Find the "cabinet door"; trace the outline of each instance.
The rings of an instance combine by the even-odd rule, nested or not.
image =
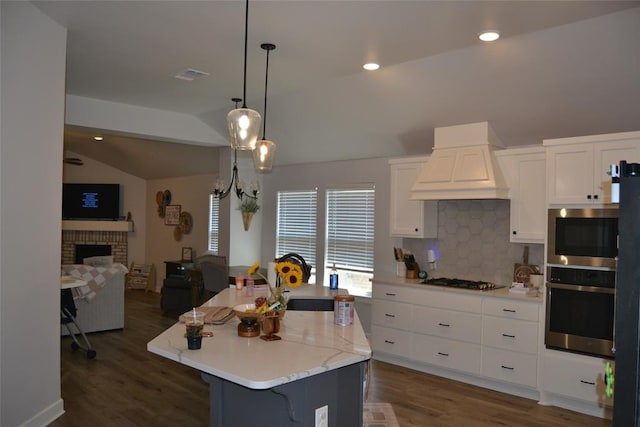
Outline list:
[[[549,352],[543,356],[543,364],[542,387],[544,391],[589,402],[610,405],[614,402],[606,397],[605,392],[604,376],[606,360],[598,358],[594,358],[566,353]]]
[[[413,305],[404,303],[374,299],[373,302],[373,306],[372,319],[374,324],[397,329],[407,330],[411,330]]]
[[[625,160],[628,162],[640,162],[640,138],[639,140],[613,141],[595,144],[594,149],[594,161],[595,165],[594,180],[594,196],[598,196],[599,203],[611,203],[611,178],[609,174],[611,164],[617,164],[621,160]]]
[[[419,334],[413,334],[412,357],[413,359],[421,362],[478,375],[481,371],[481,349],[480,345]]]
[[[410,162],[397,160],[391,162],[390,213],[390,232],[391,236],[422,238],[430,238],[437,237],[437,202],[431,201],[411,200],[411,189],[426,159],[420,158],[423,160]]]
[[[537,386],[537,356],[529,354],[524,354],[508,351],[491,348],[483,348],[482,361],[482,374],[487,377],[499,380],[522,385],[534,388]]]
[[[411,334],[410,332],[373,325],[372,328],[372,345],[374,352],[381,352],[408,358],[410,357],[411,345]]]
[[[514,179],[511,194],[511,232],[510,241],[516,243],[544,243],[546,224],[546,182],[545,171],[546,159],[545,154],[542,152],[538,154],[516,156],[513,174]]]
[[[591,144],[570,144],[572,145],[549,147],[547,151],[547,200],[549,204],[585,204],[592,203],[593,189],[593,150]]]

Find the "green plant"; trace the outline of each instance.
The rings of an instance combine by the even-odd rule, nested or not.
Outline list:
[[[241,212],[246,213],[254,213],[258,211],[260,207],[258,204],[256,199],[250,198],[246,198],[246,199],[242,201],[240,208]]]

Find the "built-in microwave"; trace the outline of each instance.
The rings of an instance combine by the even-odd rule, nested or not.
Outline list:
[[[618,250],[618,208],[560,208],[548,210],[548,220],[547,263],[564,266],[577,266],[616,269]]]

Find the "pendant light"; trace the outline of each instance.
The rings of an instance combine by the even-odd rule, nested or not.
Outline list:
[[[237,160],[237,150],[233,149],[234,156],[234,160],[231,178],[229,184],[225,189],[225,184],[223,180],[219,179],[216,181],[213,193],[216,198],[221,199],[225,198],[230,194],[233,189],[238,199],[242,200],[246,197],[256,200],[260,191],[258,182],[254,182],[250,185],[249,192],[245,191],[245,187],[244,182],[239,179]],[[237,98],[232,98],[232,101],[234,102],[237,110],[237,104],[243,99]]]
[[[265,79],[265,91],[263,116],[263,132],[262,139],[256,144],[256,148],[253,152],[254,167],[257,172],[267,173],[272,171],[273,163],[276,147],[275,143],[266,139],[266,124],[267,102],[268,75],[269,61],[269,52],[277,47],[273,44],[269,43],[264,43],[260,45],[267,53]]]
[[[249,4],[249,0],[246,0],[245,23],[244,58],[243,97],[243,104],[241,108],[236,108],[228,113],[227,118],[228,127],[230,135],[230,142],[231,148],[238,150],[254,150],[259,132],[261,116],[257,111],[247,108],[246,103],[247,58],[248,20]]]

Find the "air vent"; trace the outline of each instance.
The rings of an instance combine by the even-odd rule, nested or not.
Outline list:
[[[175,78],[181,79],[183,80],[192,81],[205,76],[208,76],[209,74],[205,72],[192,69],[189,68],[175,75]]]

